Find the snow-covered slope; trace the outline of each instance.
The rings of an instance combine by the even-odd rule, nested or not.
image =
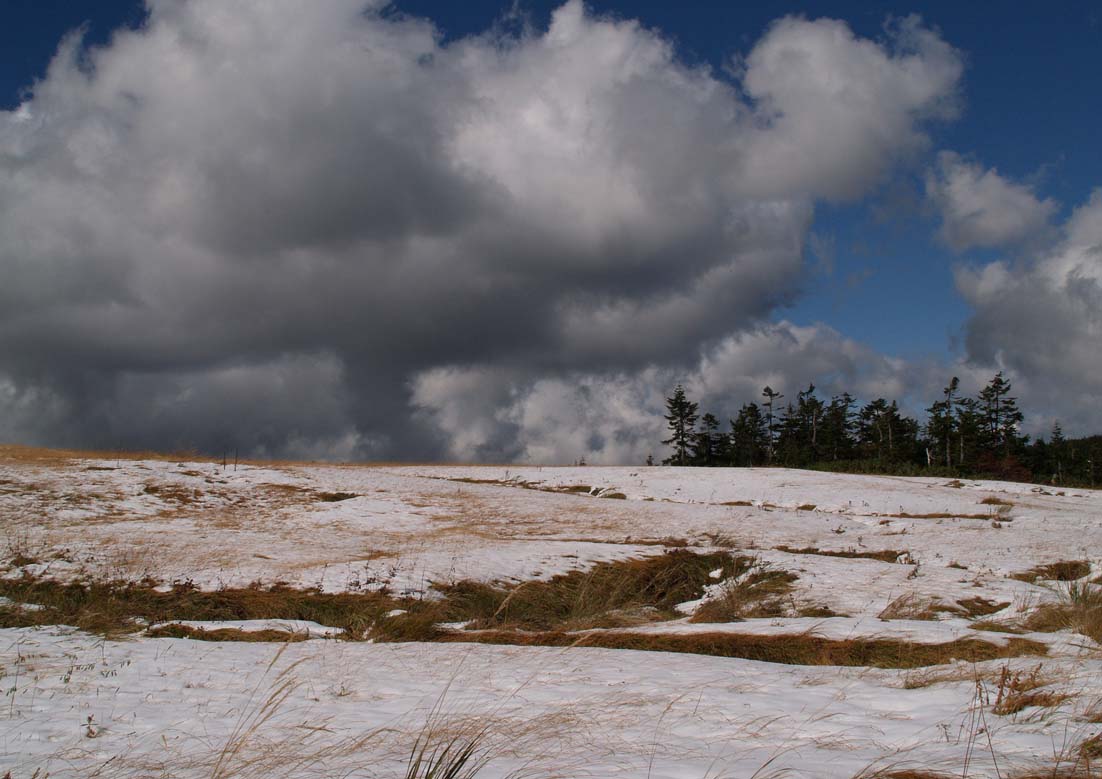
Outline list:
[[[1097,732],[1102,698],[1102,653],[1089,638],[1068,632],[1028,635],[1049,647],[1049,656],[909,671],[807,667],[665,653],[452,644],[370,644],[317,639],[287,646],[144,638],[114,643],[60,627],[0,630],[0,774],[70,776],[212,776],[223,746],[241,742],[217,770],[226,776],[403,776],[401,763],[436,702],[452,728],[477,716],[491,724],[488,744],[500,754],[479,777],[504,777],[529,758],[537,776],[746,777],[791,769],[794,776],[851,777],[893,764],[960,772],[968,754],[969,776],[1006,776],[1005,767],[1045,763]],[[794,574],[791,615],[707,627],[677,620],[640,628],[645,632],[732,631],[747,635],[813,633],[835,639],[889,636],[930,643],[969,637],[1005,643],[1007,634],[976,631],[966,615],[944,612],[937,621],[878,618],[893,601],[951,604],[979,597],[1003,606],[991,618],[1012,619],[1060,596],[1060,585],[1009,578],[1042,564],[1087,559],[1102,574],[1102,493],[1006,483],[838,475],[777,469],[258,466],[148,460],[75,460],[10,457],[0,460],[0,564],[9,563],[2,576],[188,581],[207,589],[275,581],[332,592],[387,588],[410,594],[462,579],[508,582],[541,579],[603,561],[661,554],[667,546],[732,549]],[[990,710],[1001,667],[1028,673],[1040,663],[1044,690],[1066,697],[1057,705],[998,716]],[[808,553],[900,552],[899,562]],[[263,705],[269,695],[286,693],[269,720]],[[796,617],[809,604],[841,616]]]

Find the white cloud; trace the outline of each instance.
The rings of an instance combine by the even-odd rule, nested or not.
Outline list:
[[[956,286],[975,311],[967,326],[968,359],[977,364],[1012,369],[1018,377],[1020,394],[1040,416],[1063,419],[1066,428],[1090,431],[1102,428],[1102,190],[1095,190],[1088,202],[1077,209],[1062,229],[1063,237],[1056,247],[1030,261],[1018,264],[1001,261],[978,268],[959,268]]]
[[[265,452],[320,451],[330,440],[334,453],[423,457],[441,453],[410,419],[411,379],[421,400],[438,396],[423,377],[436,366],[453,366],[458,378],[483,369],[529,387],[547,381],[528,408],[503,399],[500,422],[524,430],[563,416],[569,404],[554,384],[580,376],[634,376],[649,366],[676,373],[703,347],[756,326],[801,289],[806,239],[816,199],[857,197],[925,143],[925,122],[950,115],[961,68],[958,52],[912,18],[896,26],[883,44],[858,38],[841,22],[784,18],[752,48],[737,81],[682,63],[670,41],[635,22],[595,17],[576,0],[557,9],[547,32],[492,33],[444,44],[430,22],[382,12],[382,3],[357,0],[154,0],[146,23],[91,51],[69,38],[25,105],[0,117],[0,366],[16,397],[57,399],[29,435],[44,441],[90,442],[96,438],[184,440],[212,449],[233,438]],[[464,431],[460,449],[474,457],[502,450],[493,429]],[[319,392],[285,384],[288,371],[319,371]],[[557,456],[579,445],[525,439],[523,449]],[[252,399],[287,414],[236,414]]]
[[[975,247],[1005,247],[1024,243],[1041,244],[1052,236],[1051,220],[1059,207],[1054,200],[1038,198],[1030,187],[1010,181],[993,169],[985,170],[978,164],[964,159],[956,153],[946,151],[939,154],[937,169],[927,174],[926,193],[938,210],[942,219],[941,238],[954,249],[960,251]]]
[[[761,402],[761,390],[768,384],[790,398],[813,382],[823,398],[848,391],[868,400],[876,397],[903,398],[911,388],[910,365],[883,356],[825,326],[798,326],[782,322],[725,338],[701,354],[695,364],[684,370],[651,366],[634,372],[575,374],[534,379],[474,366],[431,369],[415,378],[413,398],[423,420],[445,435],[451,459],[568,464],[583,458],[591,464],[643,463],[649,454],[660,460],[667,454],[659,442],[666,437],[664,400],[678,383],[684,384],[690,398],[701,403],[701,410],[716,413],[725,428],[743,402]]]

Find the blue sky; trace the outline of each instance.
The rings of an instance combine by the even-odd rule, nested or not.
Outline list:
[[[1057,199],[1066,214],[1100,184],[1097,129],[1102,123],[1098,74],[1102,74],[1102,8],[1093,2],[987,4],[950,2],[900,3],[790,2],[722,3],[589,2],[593,11],[637,19],[676,40],[682,59],[723,68],[752,45],[772,21],[787,14],[844,19],[861,36],[879,38],[886,19],[916,13],[965,54],[964,109],[960,119],[931,126],[934,147],[955,150],[1006,176],[1035,183],[1039,194]],[[806,294],[783,314],[798,324],[821,321],[884,352],[910,358],[954,353],[968,308],[955,292],[951,268],[958,263],[986,262],[1000,255],[991,250],[952,253],[935,238],[937,221],[921,201],[922,178],[915,176],[909,184],[853,204],[819,207],[814,231],[832,247],[831,268],[809,276]],[[142,4],[131,0],[6,0],[0,32],[0,102],[14,108],[24,90],[43,73],[63,34],[84,25],[90,42],[105,42],[116,27],[139,25],[144,15]],[[409,14],[432,18],[448,39],[479,33],[502,17],[512,3],[495,0],[468,0],[462,3],[410,0],[395,5]],[[557,3],[533,0],[519,4],[537,26],[544,27]]]

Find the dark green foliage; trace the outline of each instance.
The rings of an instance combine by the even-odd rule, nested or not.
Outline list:
[[[675,449],[673,455],[662,462],[668,465],[691,465],[690,449],[692,449],[695,435],[695,428],[698,417],[698,404],[688,400],[684,388],[679,384],[671,397],[666,400],[667,412],[665,416],[671,437],[661,442]]]
[[[728,463],[734,466],[750,467],[764,465],[768,460],[770,448],[769,434],[766,419],[761,410],[754,402],[742,406],[735,420],[731,420],[731,427]]]
[[[1020,431],[1024,417],[1011,393],[1011,385],[1000,371],[975,398],[961,395],[959,378],[953,376],[938,399],[928,407],[925,425],[901,414],[897,403],[880,397],[857,409],[857,402],[848,392],[835,396],[827,403],[820,399],[811,384],[784,407],[779,404],[784,395],[768,386],[763,389],[763,404],[745,403],[730,424],[730,433],[720,433],[718,419],[710,413],[698,416],[698,404],[688,401],[681,386],[667,402],[671,438],[662,442],[674,446],[674,454],[663,463],[707,466],[724,465],[743,467],[774,465],[856,473],[989,478],[1017,481],[1041,481],[1054,485],[1094,487],[1099,478],[1098,464],[1102,458],[1102,435],[1068,440],[1058,422],[1054,425],[1050,441],[1039,439],[1031,443]]]

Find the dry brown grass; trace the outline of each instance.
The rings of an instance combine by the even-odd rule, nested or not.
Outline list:
[[[227,641],[242,642],[298,642],[307,640],[308,636],[306,633],[271,629],[248,631],[236,628],[207,628],[176,624],[166,624],[147,630],[145,635],[155,638],[186,638],[217,642]]]
[[[1012,574],[1010,578],[1031,583],[1042,580],[1068,582],[1074,581],[1089,575],[1091,568],[1089,561],[1085,560],[1069,560],[1036,566],[1028,571],[1020,573]]]
[[[472,620],[472,629],[509,627],[530,630],[565,630],[638,624],[641,617],[648,621],[678,617],[674,607],[680,603],[701,598],[706,586],[715,582],[710,573],[719,570],[721,579],[733,575],[742,563],[727,553],[699,553],[685,549],[673,549],[662,555],[634,560],[600,563],[585,571],[576,571],[556,576],[549,580],[523,583],[509,590],[467,582],[449,587],[437,586],[446,596],[446,612],[451,618]]]
[[[793,635],[748,635],[726,632],[688,633],[667,633],[620,631],[598,631],[575,633],[561,631],[531,632],[493,630],[474,632],[454,632],[441,636],[439,640],[527,646],[586,647],[699,654],[793,665],[865,667],[905,669],[944,664],[955,661],[979,662],[1025,655],[1045,656],[1047,649],[1044,644],[1023,639],[1010,639],[1005,647],[981,640],[964,639],[938,644],[925,644],[893,639],[830,639],[806,633]]]
[[[938,619],[940,614],[955,612],[954,607],[942,602],[937,598],[920,595],[916,593],[906,593],[892,600],[877,616],[882,620],[915,620],[930,621]]]
[[[1028,630],[1047,632],[1069,629],[1102,643],[1102,589],[1097,585],[1075,581],[1066,583],[1065,588],[1061,590],[1059,602],[1042,605],[1029,614],[1023,623]]]
[[[389,611],[399,606],[399,602],[384,593],[332,594],[300,590],[282,586],[237,588],[206,592],[187,585],[176,585],[164,593],[156,588],[156,582],[118,582],[62,583],[26,576],[20,579],[0,579],[0,594],[17,603],[36,604],[44,608],[32,610],[11,606],[0,607],[0,627],[68,624],[99,635],[119,636],[137,632],[147,624],[178,621],[208,621],[262,619],[290,619],[311,621],[345,630],[349,638],[360,638]]]
[[[791,591],[793,582],[799,579],[796,575],[786,571],[775,569],[755,558],[737,557],[735,568],[730,578],[722,584],[718,594],[706,600],[697,608],[690,621],[696,623],[715,623],[739,621],[746,618],[783,616],[786,610],[784,599]]]
[[[1022,670],[1012,672],[1007,665],[1002,668],[997,683],[997,696],[992,708],[993,713],[1002,716],[1014,715],[1029,707],[1038,707],[1051,708],[1068,699],[1070,695],[1042,690],[1053,681],[1042,675],[1042,665],[1039,664],[1027,672]]]
[[[793,554],[814,555],[853,559],[871,559],[883,562],[894,563],[908,553],[904,551],[888,550],[867,550],[863,551],[851,550],[825,550],[813,547],[794,548],[786,545],[774,546],[775,550]]]
[[[1011,605],[1009,601],[998,602],[977,596],[971,598],[963,599],[956,601],[956,605],[963,614],[969,618],[973,619],[989,615],[1001,611]]]

